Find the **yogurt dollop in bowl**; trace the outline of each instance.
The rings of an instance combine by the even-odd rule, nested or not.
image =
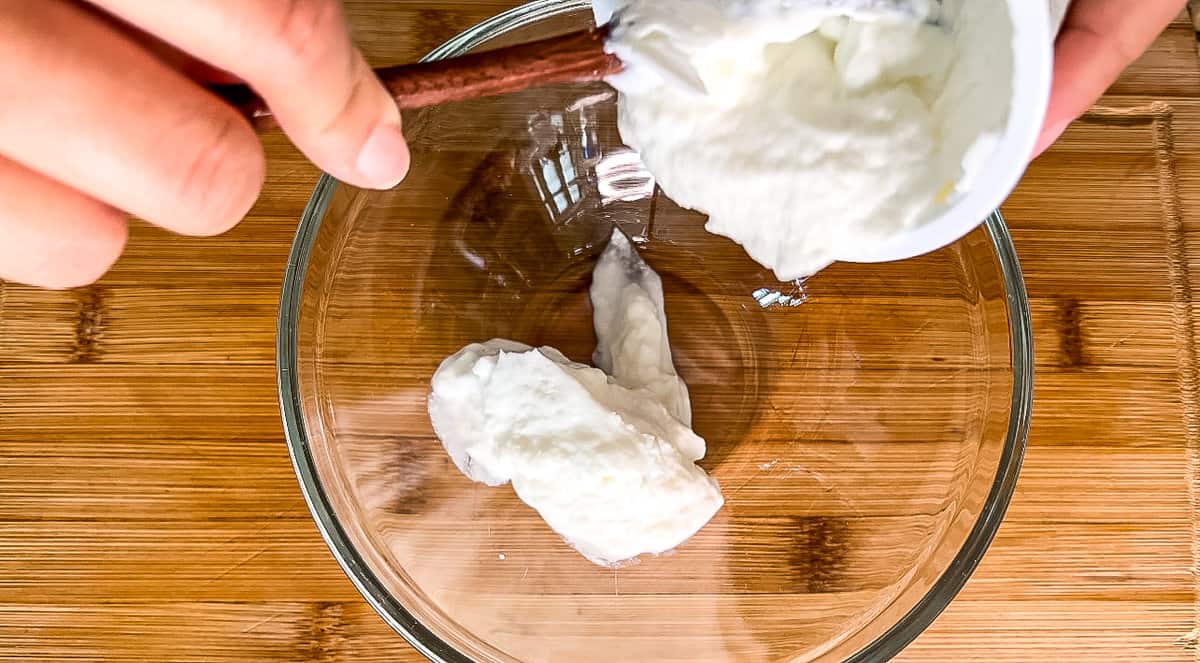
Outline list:
[[[648,135],[619,97],[643,92],[595,83],[553,86],[405,114],[414,167],[405,183],[390,191],[365,191],[322,177],[298,227],[280,304],[277,373],[284,430],[302,491],[323,538],[368,605],[338,604],[377,654],[401,658],[404,639],[434,662],[878,661],[894,654],[923,632],[957,594],[994,537],[1015,486],[1029,425],[1033,362],[1028,307],[1020,271],[1003,219],[994,214],[948,246],[908,260],[870,264],[835,261],[801,284],[710,226],[713,218],[669,193],[691,164],[656,165],[652,141],[681,136],[681,130]],[[588,2],[541,0],[489,19],[433,51],[436,58],[551,36],[593,24]],[[830,23],[768,50],[828,75],[855,29]],[[925,104],[933,90],[895,90],[873,82],[860,93]],[[842,66],[864,81],[878,81],[871,62],[846,49]],[[908,129],[914,151],[928,133],[912,105]],[[836,142],[829,135],[812,156],[827,165]],[[376,24],[407,37],[383,7]],[[743,200],[754,211],[767,203],[755,189]],[[716,156],[699,144],[691,157],[702,164]],[[737,82],[707,73],[710,90]],[[931,70],[910,57],[904,75]],[[879,130],[877,140],[893,146],[897,137]],[[746,151],[747,167],[767,159]],[[795,160],[790,148],[768,158]],[[722,185],[758,186],[749,178]]]

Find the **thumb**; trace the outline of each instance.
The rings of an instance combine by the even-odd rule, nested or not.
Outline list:
[[[1139,57],[1163,30],[1184,8],[1187,0],[1139,0],[1135,3],[1125,0],[1074,0],[1057,39],[1055,53],[1054,78],[1049,107],[1034,157],[1039,155],[1061,136],[1069,124],[1085,112],[1117,79],[1127,66]]]

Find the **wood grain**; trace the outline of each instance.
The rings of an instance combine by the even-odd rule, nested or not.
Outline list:
[[[281,435],[274,390],[273,341],[278,288],[295,226],[317,172],[278,136],[265,138],[271,166],[266,192],[246,222],[224,237],[187,241],[146,226],[134,226],[128,253],[99,285],[58,294],[0,283],[0,660],[423,661],[366,606],[327,551],[299,495]],[[1191,23],[1181,17],[1058,146],[1038,160],[1005,208],[1029,284],[1037,346],[1037,394],[1031,443],[1016,498],[989,554],[957,600],[901,657],[909,661],[1196,660],[1198,454],[1194,291],[1200,271],[1200,75]],[[411,61],[442,40],[512,3],[486,0],[422,1],[353,0],[346,3],[358,39],[375,65]]]

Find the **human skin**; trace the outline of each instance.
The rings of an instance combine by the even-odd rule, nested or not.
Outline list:
[[[184,235],[214,235],[229,229],[244,217],[260,193],[265,171],[263,148],[247,121],[205,87],[208,83],[240,80],[249,83],[266,99],[288,136],[313,162],[340,179],[362,187],[387,188],[401,181],[410,163],[397,108],[350,39],[339,0],[0,0],[0,151],[0,278],[53,288],[77,287],[99,278],[120,256],[127,238],[127,218],[132,215]]]
[[[1054,81],[1048,111],[1034,156],[1038,156],[1057,140],[1071,123],[1086,111],[1117,79],[1122,72],[1148,48],[1162,31],[1186,7],[1186,0],[1073,0],[1057,39],[1055,53]]]
[[[285,132],[306,156],[339,179],[362,187],[388,188],[401,181],[410,163],[397,109],[350,40],[339,0],[0,0],[0,121],[0,278],[51,288],[73,288],[99,279],[119,257],[126,243],[130,215],[184,235],[216,235],[232,227],[250,210],[262,187],[265,168],[262,146],[246,121],[206,88],[211,83],[246,81],[267,100]],[[1056,44],[1055,86],[1035,157],[1053,143],[1074,119],[1083,113],[1182,9],[1186,0],[1074,0]]]

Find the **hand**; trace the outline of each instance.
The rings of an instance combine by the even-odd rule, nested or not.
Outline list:
[[[1085,112],[1117,79],[1125,68],[1140,56],[1171,21],[1178,16],[1186,4],[1186,0],[1073,0],[1056,43],[1054,79],[1049,107],[1034,157],[1039,155],[1061,136],[1069,124]]]
[[[284,130],[307,156],[336,177],[362,187],[385,188],[395,185],[407,172],[409,157],[396,107],[349,38],[338,0],[91,0],[0,0],[0,141],[0,278],[55,288],[75,287],[98,279],[123,252],[129,213],[173,231],[190,235],[216,235],[235,225],[253,205],[264,180],[264,156],[259,142],[246,120],[204,88],[207,83],[245,80],[267,100]]]

